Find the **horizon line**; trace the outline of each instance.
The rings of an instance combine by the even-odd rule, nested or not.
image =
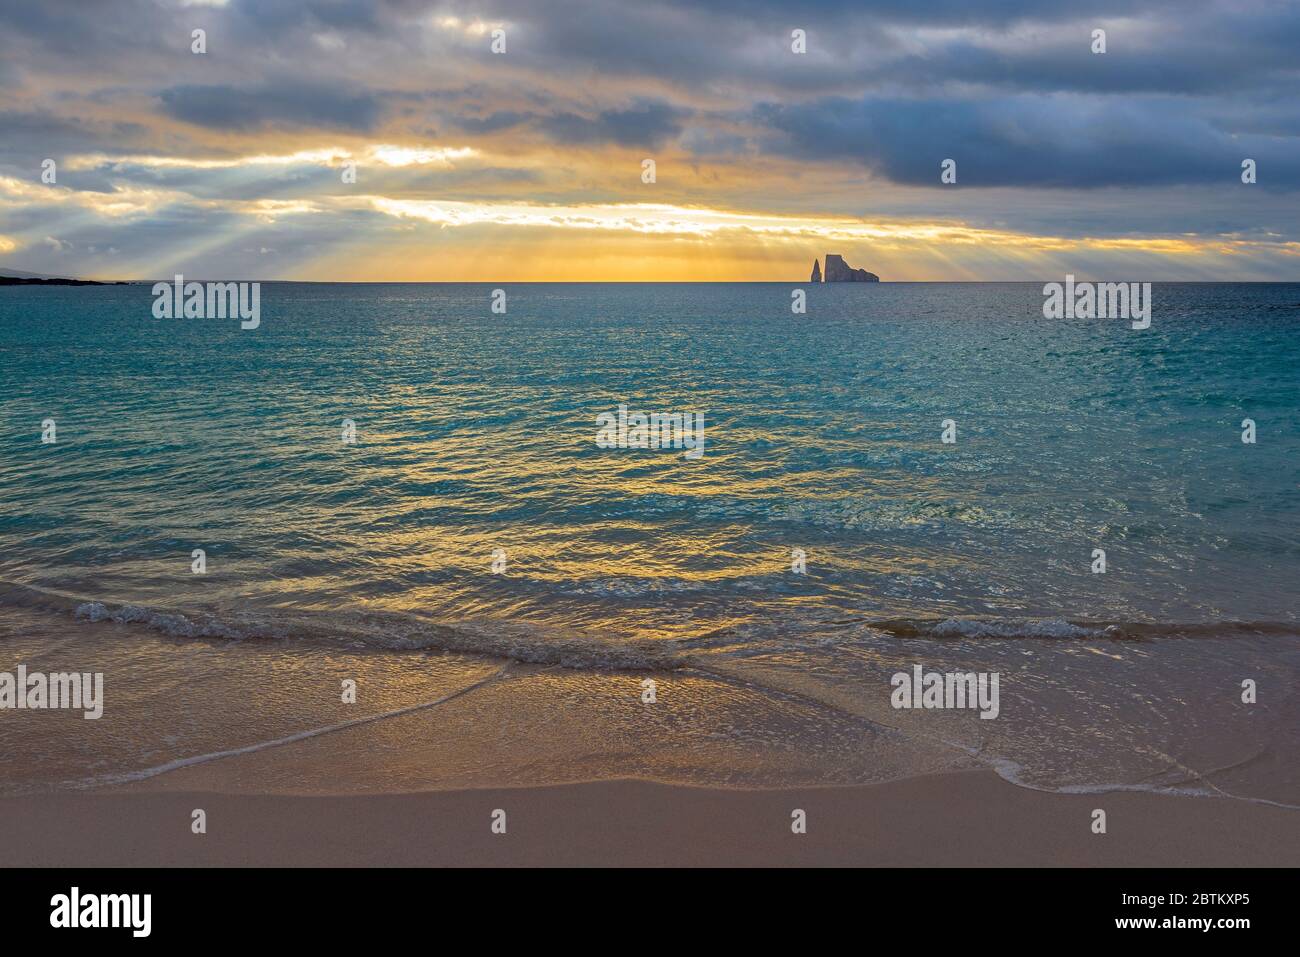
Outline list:
[[[930,280],[880,280],[872,282],[813,282],[809,280],[768,279],[704,280],[541,280],[537,279],[447,280],[365,280],[249,279],[236,277],[206,278],[187,277],[186,282],[244,282],[325,285],[491,285],[498,284],[535,285],[772,285],[868,287],[886,285],[989,284],[1034,284],[1060,281],[1060,275],[1038,278],[975,280],[934,279]],[[151,285],[159,283],[174,283],[175,278],[111,279],[48,275],[6,276],[0,271],[0,279],[34,279],[21,285],[57,284],[67,281],[108,285]],[[1075,276],[1078,282],[1146,282],[1166,284],[1300,284],[1300,277],[1293,279],[1100,279]]]

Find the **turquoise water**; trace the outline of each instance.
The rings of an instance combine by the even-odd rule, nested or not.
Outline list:
[[[1151,725],[1153,713],[1189,737],[1217,722],[1164,711],[1194,685],[1232,696],[1239,664],[1282,681],[1261,746],[1275,750],[1295,712],[1296,636],[1300,631],[1300,284],[1155,284],[1151,329],[1135,332],[1125,320],[1044,320],[1042,284],[893,284],[808,286],[808,314],[790,314],[790,284],[506,285],[508,313],[491,313],[492,285],[334,284],[263,284],[260,328],[244,332],[236,320],[155,320],[149,286],[0,289],[0,605],[56,615],[90,639],[107,619],[183,639],[257,638],[402,650],[441,650],[592,669],[760,666],[785,673],[806,694],[867,700],[867,670],[901,652],[1020,669],[1038,704],[1084,686],[1119,695],[1098,659],[1160,662],[1160,699],[1121,718],[1064,714],[1061,727],[1103,741]],[[705,453],[694,461],[671,449],[599,449],[596,417],[623,404],[635,411],[704,414]],[[1050,769],[1055,783],[1082,783],[1078,761]],[[206,550],[207,574],[191,573],[193,549]],[[57,443],[40,442],[44,419],[56,420]],[[1241,442],[1243,418],[1256,421],[1257,443]],[[807,574],[791,572],[793,549],[805,552]],[[340,441],[345,418],[356,422],[356,444]],[[941,442],[944,419],[956,422],[956,444]],[[1106,573],[1091,571],[1096,548],[1106,550]],[[494,549],[504,549],[504,573],[492,572]],[[1296,790],[1274,775],[1263,791]],[[1014,761],[1029,765],[1023,734]]]

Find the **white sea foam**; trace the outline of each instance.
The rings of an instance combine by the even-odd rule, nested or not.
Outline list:
[[[680,642],[668,639],[616,641],[574,630],[563,630],[525,623],[488,621],[434,621],[417,615],[400,613],[338,614],[271,614],[223,617],[204,614],[188,614],[130,604],[113,607],[101,602],[86,602],[76,606],[75,616],[88,621],[140,625],[175,638],[194,639],[323,641],[401,651],[432,650],[509,659],[527,663],[599,670],[670,670],[683,666],[689,659]]]

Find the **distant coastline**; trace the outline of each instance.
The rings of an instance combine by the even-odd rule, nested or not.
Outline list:
[[[0,276],[0,286],[25,285],[50,286],[90,286],[123,285],[128,283],[122,281],[112,282],[104,282],[89,280],[54,278],[36,278],[5,276]]]

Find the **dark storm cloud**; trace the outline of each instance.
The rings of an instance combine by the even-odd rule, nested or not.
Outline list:
[[[663,123],[637,128],[634,116],[557,113],[537,124],[552,139],[580,144],[603,140],[625,146],[673,141],[713,158],[728,143],[739,158],[756,152],[814,161],[855,163],[900,184],[936,184],[935,157],[960,156],[966,182],[1007,186],[1082,188],[1221,182],[1248,156],[1268,166],[1267,189],[1298,188],[1294,90],[1300,77],[1300,12],[1286,4],[1075,2],[1020,0],[1000,3],[824,2],[792,6],[774,2],[636,3],[611,11],[608,4],[573,2],[545,6],[505,0],[490,11],[519,24],[521,57],[531,67],[647,78],[676,86],[681,98],[663,105]],[[734,98],[746,87],[752,91],[753,108],[706,114],[690,104],[692,91],[703,90]],[[788,54],[790,27],[806,27],[811,43],[807,58]],[[1091,29],[1108,17],[1108,52],[1091,52]],[[465,15],[486,9],[467,2],[451,6]],[[748,123],[748,137],[733,127]]]
[[[1084,185],[1180,181],[1167,171],[1173,152],[1184,151],[1182,179],[1193,181],[1220,165],[1223,141],[1239,134],[1294,138],[1297,112],[1288,106],[1300,73],[1300,15],[1292,5],[1249,0],[1229,5],[1192,0],[1011,0],[973,4],[963,0],[823,0],[795,5],[773,0],[561,0],[540,4],[530,0],[234,0],[225,8],[120,0],[90,6],[65,0],[30,5],[1,0],[0,56],[12,86],[58,64],[57,76],[91,69],[103,87],[80,94],[109,114],[130,94],[154,102],[162,115],[202,129],[374,132],[387,124],[422,136],[431,126],[413,100],[423,96],[443,127],[471,137],[516,130],[565,145],[657,146],[673,143],[715,158],[731,142],[744,157],[762,151],[814,160],[866,159],[881,175],[919,183],[910,155],[958,135],[974,146],[972,170],[1013,157],[997,144],[1016,140],[1033,164],[1010,165],[993,179],[1030,185],[1061,182],[1078,172]],[[1161,95],[1170,97],[1151,108],[1152,136],[1105,129],[1106,104]],[[509,57],[488,56],[485,37],[435,28],[436,19],[506,23],[511,33]],[[1084,127],[1050,121],[1033,96],[1077,93],[1096,105],[1064,109],[1088,120]],[[1091,25],[1111,17],[1108,53],[1089,52]],[[188,52],[189,29],[201,23],[209,32],[209,55],[197,58]],[[789,53],[789,31],[795,25],[808,30],[810,49],[805,57]],[[909,115],[944,124],[930,136],[909,126],[906,99],[918,100]],[[1083,155],[1121,147],[1134,153],[1087,165]],[[20,101],[42,101],[40,79],[18,90]],[[898,147],[858,143],[863,136],[895,137]],[[169,150],[211,149],[172,137]],[[481,92],[477,103],[456,96],[468,86]],[[462,82],[461,90],[445,89],[449,73]],[[51,113],[65,113],[62,104],[42,103]],[[86,145],[103,138],[87,128]]]
[[[493,133],[517,127],[533,118],[533,114],[510,111],[499,111],[480,118],[468,117],[448,117],[448,122],[457,129],[477,134]]]
[[[502,111],[490,113],[482,118],[444,115],[445,126],[458,131],[482,135],[511,130],[537,131],[550,141],[562,144],[586,145],[613,144],[621,146],[655,146],[675,137],[682,132],[684,125],[693,115],[691,110],[677,107],[663,101],[649,101],[632,104],[626,107],[583,114],[566,110]]]
[[[865,166],[896,183],[939,187],[940,162],[951,157],[958,162],[958,185],[1081,188],[1236,182],[1242,159],[1251,158],[1269,171],[1267,182],[1286,189],[1300,188],[1300,154],[1289,143],[1270,136],[1231,136],[1162,99],[1099,103],[1079,97],[1021,98],[973,101],[889,99],[830,99],[798,106],[764,105],[755,110],[758,123],[776,133],[767,140],[768,149],[801,159],[846,161]]]
[[[140,123],[65,118],[47,113],[0,111],[0,169],[8,169],[20,176],[37,175],[43,158],[52,158],[59,162],[66,154],[107,149],[121,149],[144,139],[149,130]]]
[[[686,112],[661,103],[644,103],[628,109],[605,111],[590,117],[567,113],[541,117],[539,126],[549,137],[560,142],[580,144],[610,142],[625,146],[654,146],[680,132]]]
[[[1139,5],[1130,0],[950,0],[806,0],[794,4],[787,0],[656,0],[619,4],[604,0],[552,0],[546,4],[530,0],[496,0],[490,3],[455,0],[443,3],[383,3],[389,10],[431,7],[469,17],[498,18],[513,21],[550,22],[579,31],[586,26],[605,24],[604,29],[612,35],[631,17],[656,16],[700,23],[713,19],[730,21],[735,24],[756,23],[835,29],[855,22],[891,22],[948,27],[989,24],[1003,26],[1018,22],[1055,22],[1101,16],[1131,16],[1138,5],[1142,11],[1192,11],[1212,5],[1210,0],[1149,0]]]
[[[152,5],[128,0],[105,0],[92,6],[78,0],[44,0],[38,3],[27,0],[0,0],[0,42],[22,39],[39,52],[68,54],[84,57],[105,46],[113,46],[133,36],[138,37],[137,29],[145,23]]]
[[[248,130],[271,125],[293,127],[311,127],[365,132],[374,128],[381,115],[380,99],[370,92],[352,93],[338,86],[316,85],[291,82],[272,82],[256,88],[245,89],[227,85],[182,85],[161,91],[159,97],[164,111],[175,119],[210,128],[237,130]]]

